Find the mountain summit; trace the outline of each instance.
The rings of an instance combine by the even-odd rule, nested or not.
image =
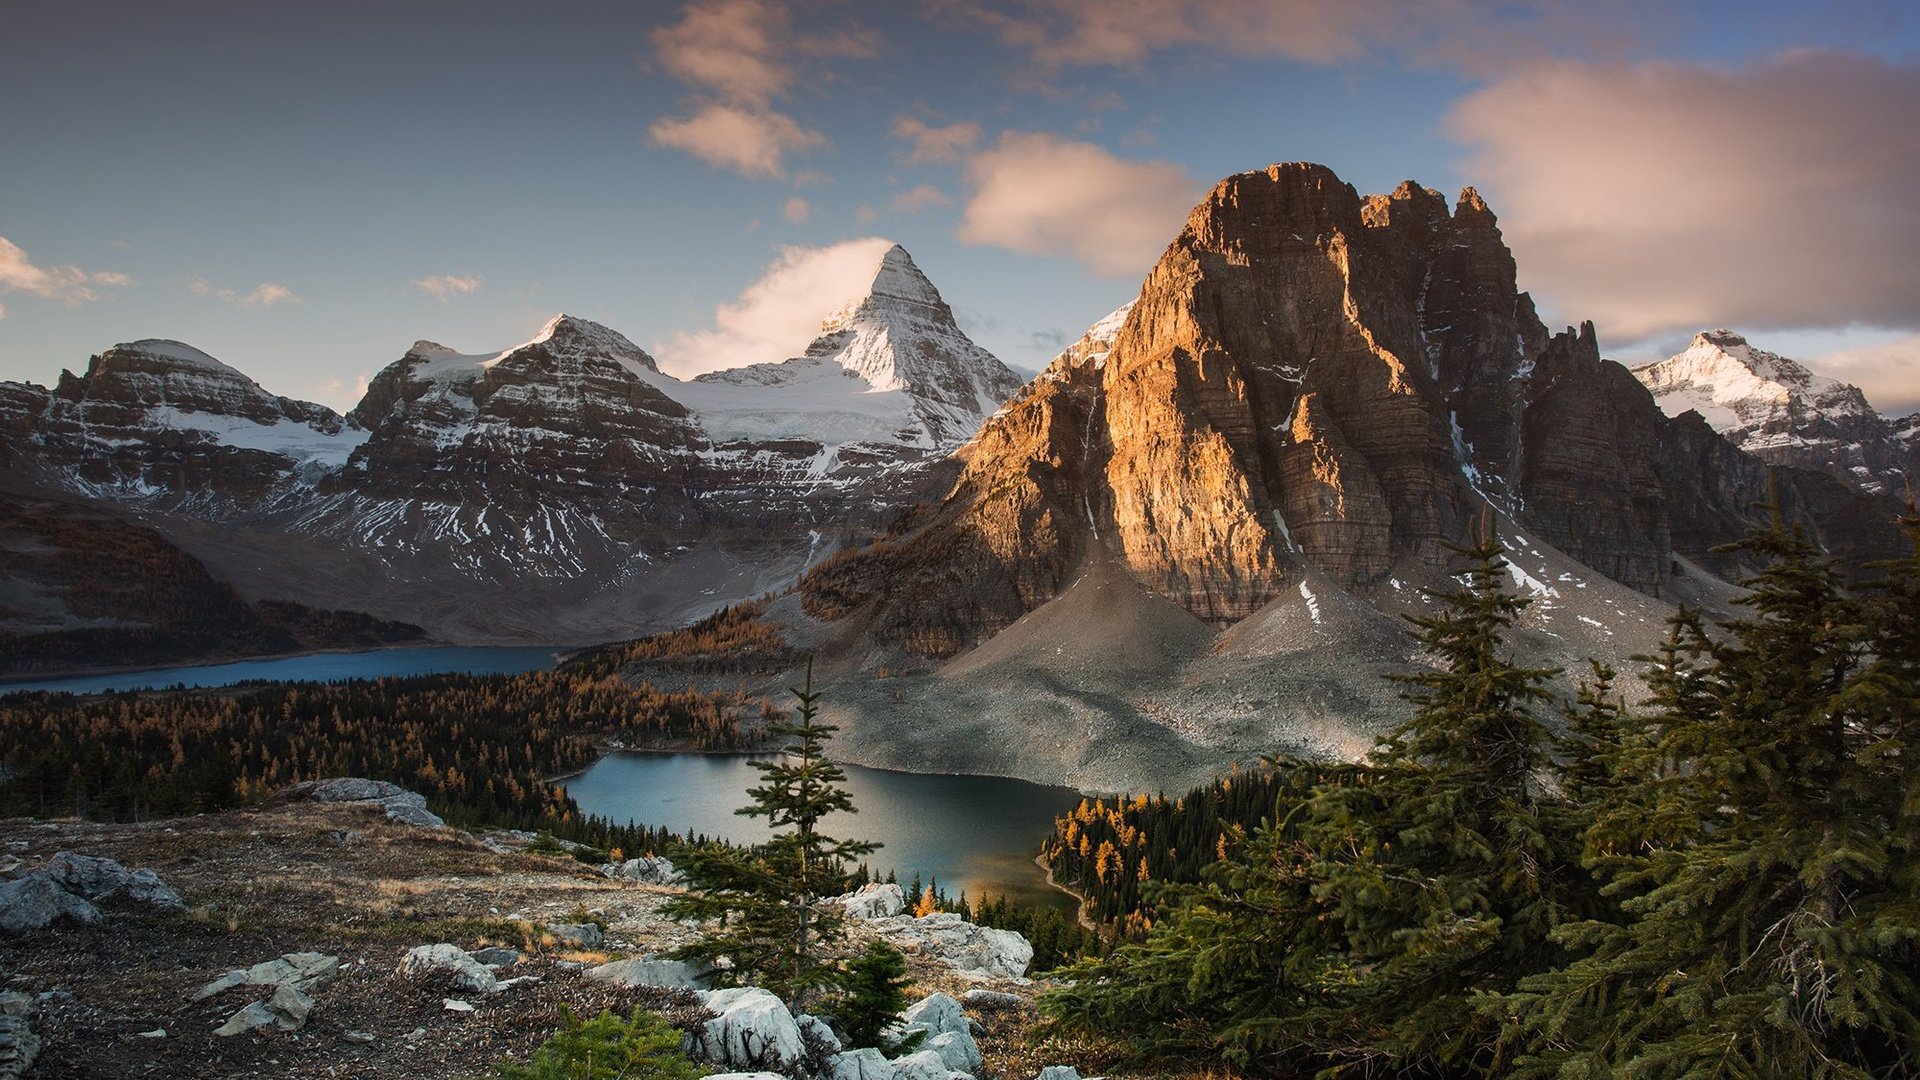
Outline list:
[[[1858,387],[1814,373],[1789,358],[1755,347],[1737,332],[1721,329],[1697,333],[1687,349],[1669,358],[1633,369],[1634,376],[1652,392],[1663,411],[1674,417],[1692,410],[1734,445],[1766,461],[1826,473],[1859,490],[1876,494],[1901,490],[1909,461],[1893,424],[1876,412]]]

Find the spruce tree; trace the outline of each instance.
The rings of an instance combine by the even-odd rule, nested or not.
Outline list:
[[[1752,535],[1741,547],[1770,561],[1742,600],[1754,615],[1724,625],[1725,637],[1715,641],[1682,619],[1648,676],[1654,695],[1645,725],[1630,738],[1612,811],[1597,816],[1586,845],[1588,861],[1619,905],[1619,917],[1569,925],[1557,937],[1582,955],[1563,969],[1528,979],[1507,1005],[1530,1049],[1519,1075],[1574,1077],[1828,1077],[1911,1076],[1920,1067],[1913,943],[1920,938],[1913,874],[1912,750],[1901,747],[1900,727],[1911,722],[1915,671],[1898,659],[1907,624],[1898,614],[1920,562],[1895,567],[1878,608],[1846,593],[1835,570],[1801,533],[1777,526]]]
[[[798,704],[798,720],[774,723],[771,733],[790,740],[778,758],[756,764],[763,782],[747,792],[752,801],[735,813],[766,818],[776,833],[756,847],[715,846],[682,852],[691,890],[662,908],[669,917],[707,922],[702,939],[671,954],[676,959],[716,964],[713,978],[728,985],[753,984],[774,991],[798,1011],[815,991],[833,985],[839,978],[838,960],[829,950],[843,935],[842,918],[819,900],[848,890],[847,862],[877,850],[878,844],[833,838],[820,830],[821,819],[834,812],[856,813],[851,796],[844,790],[845,771],[824,757],[824,745],[838,727],[820,721],[809,659],[804,686],[790,689]]]

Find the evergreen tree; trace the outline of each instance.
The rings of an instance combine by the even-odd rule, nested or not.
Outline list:
[[[1211,1051],[1242,1067],[1281,1072],[1308,1064],[1335,1072],[1395,1069],[1443,1076],[1490,1070],[1497,1065],[1498,1021],[1475,1018],[1482,996],[1510,989],[1518,976],[1546,969],[1556,957],[1546,933],[1563,919],[1575,883],[1562,879],[1539,780],[1549,761],[1547,731],[1534,713],[1546,700],[1549,671],[1516,667],[1501,655],[1504,634],[1528,602],[1507,590],[1508,574],[1496,540],[1484,537],[1462,552],[1470,562],[1463,589],[1442,594],[1443,610],[1412,622],[1435,668],[1406,678],[1415,712],[1363,765],[1283,768],[1272,818],[1197,888],[1173,888],[1176,904],[1143,941],[1067,971],[1075,985],[1048,994],[1042,1004],[1056,1025],[1117,1035],[1147,1055]]]
[[[763,782],[748,791],[751,802],[736,813],[767,818],[776,834],[756,848],[713,847],[683,851],[684,869],[693,889],[662,908],[670,917],[710,922],[701,941],[674,951],[674,959],[713,963],[725,958],[714,977],[729,984],[751,983],[774,991],[798,1011],[813,992],[833,984],[839,977],[838,962],[828,949],[843,936],[841,916],[817,901],[848,890],[847,860],[872,853],[880,845],[834,838],[820,831],[820,820],[832,812],[855,813],[842,768],[823,757],[825,743],[838,728],[818,719],[819,695],[811,688],[812,664],[809,659],[804,687],[790,689],[799,704],[797,720],[774,723],[772,733],[791,740],[778,759],[757,763]]]
[[[887,1030],[895,1024],[908,1004],[905,991],[907,969],[903,955],[883,940],[873,940],[863,952],[848,963],[843,996],[838,1004],[836,1017],[847,1036],[846,1045],[851,1048],[877,1047],[891,1054],[912,1050],[908,1040],[895,1042],[887,1040]]]
[[[1823,1077],[1914,1076],[1920,1065],[1913,943],[1920,938],[1913,866],[1912,752],[1900,731],[1911,724],[1915,677],[1908,600],[1920,579],[1920,559],[1895,566],[1877,608],[1845,593],[1836,572],[1803,535],[1775,525],[1741,545],[1771,561],[1742,600],[1755,614],[1725,625],[1726,638],[1712,641],[1684,614],[1648,676],[1654,694],[1647,722],[1623,743],[1614,808],[1597,816],[1586,840],[1587,857],[1621,914],[1566,926],[1557,938],[1582,954],[1562,969],[1528,979],[1507,1004],[1530,1048],[1522,1076]]]

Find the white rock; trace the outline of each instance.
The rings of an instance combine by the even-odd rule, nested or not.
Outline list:
[[[1076,1068],[1069,1066],[1054,1065],[1043,1068],[1037,1076],[1035,1080],[1082,1080]]]
[[[416,975],[443,970],[454,972],[454,984],[460,988],[483,994],[491,994],[499,990],[499,983],[494,974],[463,950],[449,943],[416,946],[403,957],[398,969],[401,974]]]
[[[475,1006],[469,1002],[459,999],[443,998],[443,1008],[447,1011],[463,1013],[471,1013],[475,1011]]]
[[[186,906],[180,897],[150,869],[131,871],[113,859],[63,851],[56,854],[46,866],[45,872],[66,890],[91,901],[117,901],[138,903],[170,911],[184,910]]]
[[[900,1070],[885,1058],[884,1054],[876,1048],[869,1047],[837,1053],[828,1059],[823,1074],[823,1080],[901,1080]]]
[[[803,1035],[803,1044],[811,1048],[824,1048],[827,1055],[837,1054],[844,1049],[842,1042],[827,1023],[819,1018],[808,1014],[802,1014],[795,1019]]]
[[[348,777],[312,782],[308,785],[297,785],[288,793],[296,798],[303,796],[314,801],[358,804],[379,807],[389,819],[398,823],[427,828],[443,828],[444,820],[427,810],[425,796],[385,781]]]
[[[1019,1008],[1027,1004],[1027,999],[1019,995],[980,988],[966,990],[960,997],[960,1002],[965,1006],[977,1009],[996,1010],[1003,1010]]]
[[[701,969],[683,962],[641,957],[611,962],[589,969],[585,977],[625,987],[656,987],[701,989],[704,984]]]
[[[871,925],[893,945],[938,957],[961,974],[985,978],[1021,978],[1034,956],[1031,944],[1020,933],[975,925],[965,921],[955,913],[939,912],[918,918],[902,915],[874,920]]]
[[[969,1033],[969,1025],[959,1001],[944,993],[936,992],[925,997],[908,1008],[902,1015],[901,1019],[906,1031],[921,1030],[931,1036],[947,1033]]]
[[[940,1054],[931,1050],[923,1050],[893,1060],[892,1064],[897,1068],[902,1080],[955,1080],[959,1078],[973,1080],[969,1074],[952,1069]]]
[[[903,889],[896,883],[872,882],[853,892],[836,898],[836,902],[842,905],[847,918],[869,920],[900,915],[906,910]]]
[[[972,1035],[966,1032],[946,1032],[934,1035],[923,1044],[923,1048],[939,1054],[953,1070],[970,1074],[977,1073],[982,1066],[982,1056]]]
[[[617,879],[662,886],[677,886],[685,884],[685,879],[669,859],[658,856],[648,856],[626,860],[624,862],[603,864],[598,868],[603,875]]]
[[[708,1009],[717,1014],[689,1037],[695,1056],[718,1065],[749,1069],[789,1070],[805,1055],[798,1024],[784,1003],[770,991],[755,987],[738,987],[705,992],[699,996]]]

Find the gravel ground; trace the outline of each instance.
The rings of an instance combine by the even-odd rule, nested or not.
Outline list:
[[[119,910],[94,927],[58,926],[24,939],[0,939],[0,987],[43,996],[33,1023],[44,1043],[33,1078],[192,1077],[456,1078],[489,1076],[493,1064],[536,1047],[559,1025],[563,1005],[585,1015],[643,1005],[688,1023],[700,1013],[692,998],[601,986],[568,965],[661,951],[688,940],[689,930],[659,916],[658,908],[675,890],[603,879],[577,862],[518,852],[500,853],[460,830],[429,831],[400,826],[354,807],[301,803],[138,825],[0,820],[0,850],[31,870],[62,849],[111,857],[132,868],[151,867],[186,899],[188,913],[164,916]],[[243,1005],[267,995],[258,988],[235,989],[197,1003],[193,993],[223,973],[297,951],[317,951],[340,957],[339,980],[313,992],[315,1008],[303,1030],[216,1037],[211,1032]],[[527,950],[524,960],[497,974],[538,978],[486,998],[457,990],[440,978],[399,975],[396,966],[409,947],[444,941],[469,949],[498,944]],[[1018,1011],[990,1025],[988,1074],[1030,1078],[1042,1053],[1030,1037],[1032,1015]],[[572,922],[583,908],[607,922],[608,946],[592,953],[564,951],[539,929],[547,923]],[[962,980],[928,957],[909,956],[917,993],[985,985],[1031,994],[1035,988]],[[448,1011],[448,997],[471,1002],[473,1012]]]

